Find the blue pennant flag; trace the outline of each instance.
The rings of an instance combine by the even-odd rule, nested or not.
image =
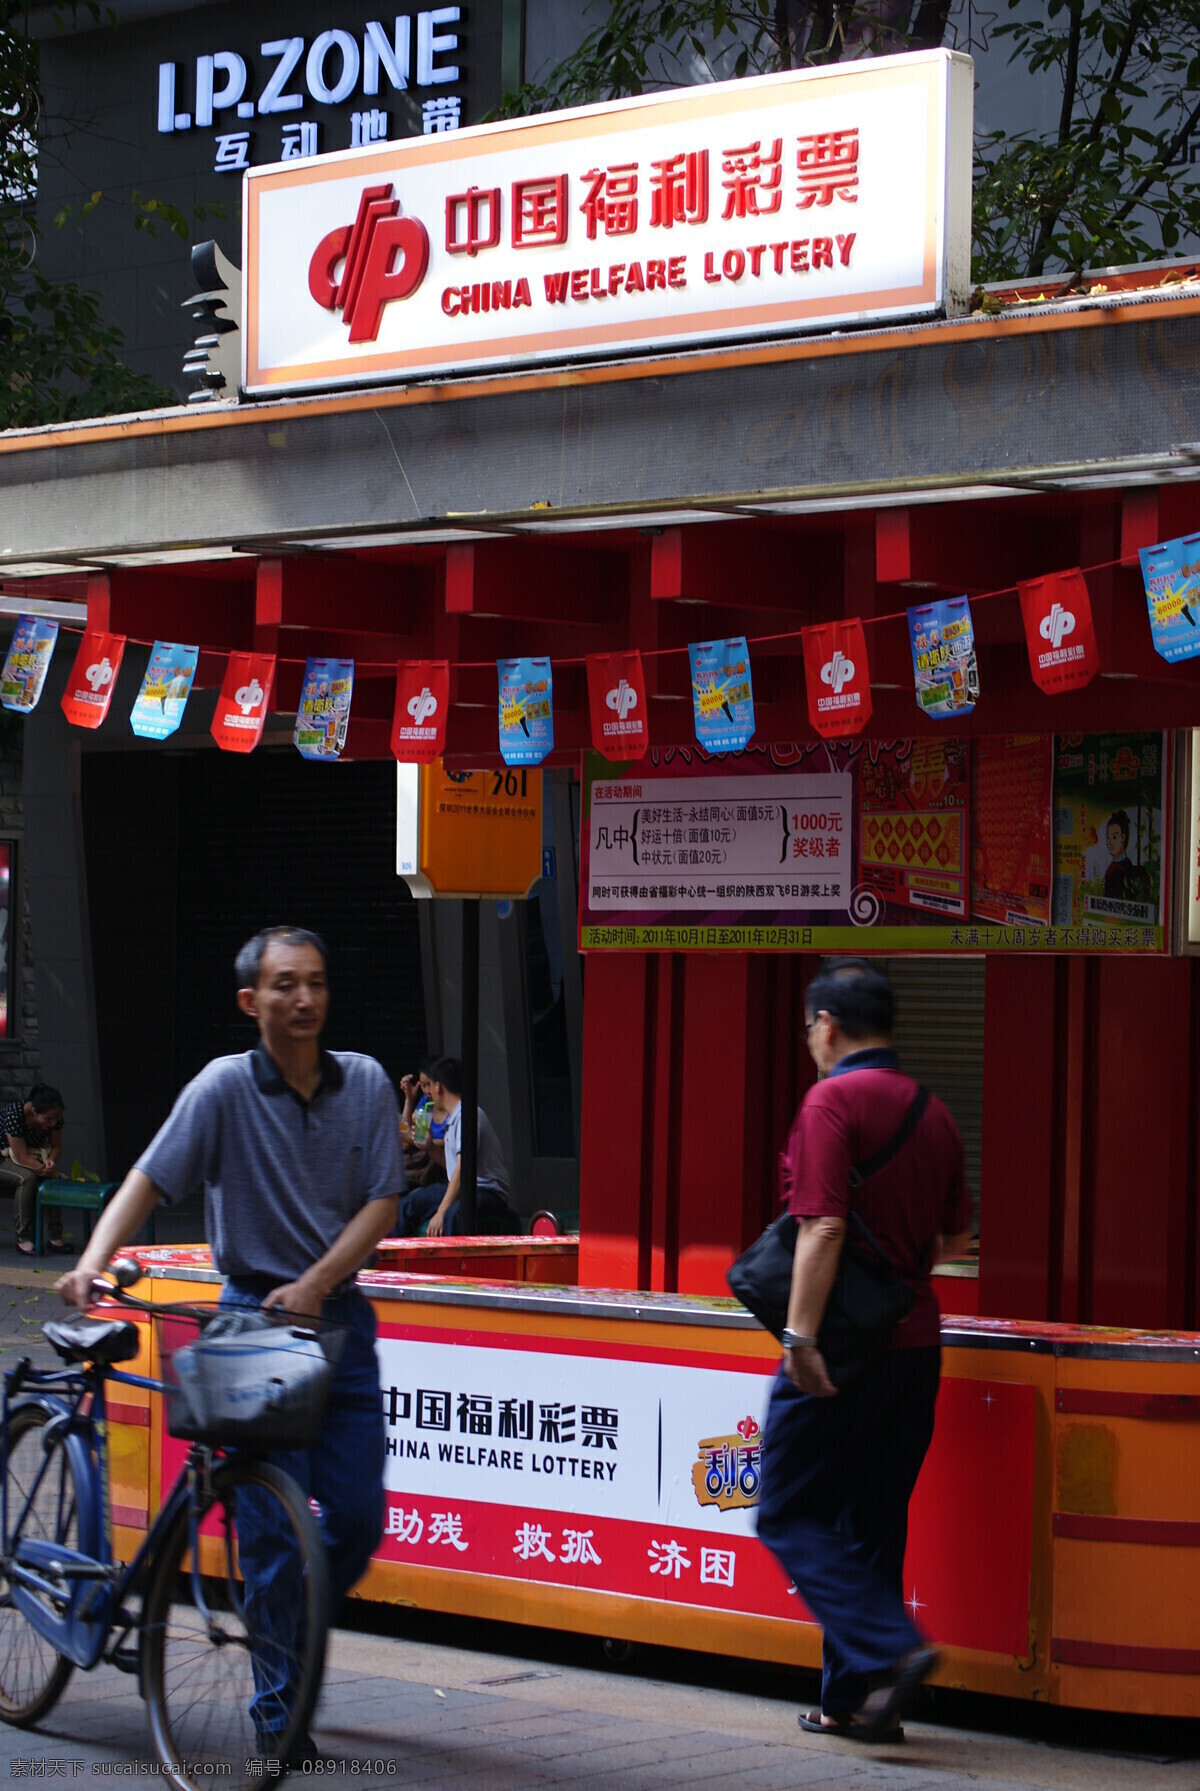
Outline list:
[[[688,644],[696,736],[700,745],[712,753],[724,753],[743,749],[754,734],[755,724],[750,662],[745,636],[724,640]]]

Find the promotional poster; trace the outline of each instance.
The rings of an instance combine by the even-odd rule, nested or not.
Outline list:
[[[0,701],[6,709],[29,713],[36,707],[41,695],[46,675],[58,635],[59,622],[47,618],[23,614],[18,618],[0,679]]]
[[[354,661],[308,658],[295,725],[294,743],[305,759],[327,760],[337,759],[345,747],[353,691]]]
[[[688,646],[696,736],[701,747],[712,753],[725,753],[742,750],[753,736],[755,725],[749,653],[745,636],[726,640],[693,643]]]
[[[497,662],[499,739],[500,752],[506,764],[513,766],[537,766],[554,749],[552,668],[548,658],[520,657]]]
[[[919,952],[1061,951],[1162,952],[1166,947],[1164,893],[1167,735],[1004,737],[970,743],[954,735],[886,742],[803,742],[714,758],[696,749],[653,749],[642,763],[619,768],[588,755],[581,845],[580,940],[581,949],[805,950]]]
[[[979,693],[979,674],[969,602],[965,596],[908,609],[908,616],[917,705],[923,714],[933,719],[972,712]]]
[[[139,737],[161,739],[169,737],[179,727],[196,672],[199,652],[197,647],[155,641],[139,693],[134,703],[130,718],[132,730]]]

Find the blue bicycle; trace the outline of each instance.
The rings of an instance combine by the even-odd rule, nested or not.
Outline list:
[[[5,1374],[0,1435],[0,1719],[19,1727],[34,1725],[54,1707],[75,1668],[91,1669],[104,1660],[137,1677],[163,1779],[183,1791],[221,1767],[222,1784],[270,1773],[285,1765],[305,1736],[321,1682],[328,1622],[328,1597],[323,1550],[310,1504],[292,1479],[262,1457],[262,1449],[312,1437],[323,1403],[312,1359],[331,1350],[318,1325],[285,1314],[223,1315],[215,1308],[154,1307],[126,1292],[141,1274],[137,1264],[121,1261],[95,1291],[148,1314],[158,1327],[165,1382],[115,1369],[138,1355],[140,1326],[127,1320],[73,1316],[45,1323],[44,1334],[66,1367],[41,1370],[26,1359]],[[105,1394],[109,1382],[165,1393],[168,1429],[191,1440],[186,1461],[131,1562],[112,1559]]]

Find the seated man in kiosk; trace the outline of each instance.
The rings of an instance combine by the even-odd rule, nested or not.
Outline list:
[[[398,1235],[419,1235],[423,1225],[428,1236],[465,1236],[463,1212],[460,1201],[462,1124],[462,1075],[459,1060],[444,1056],[430,1065],[429,1076],[435,1118],[445,1122],[443,1143],[447,1184],[411,1190],[400,1202],[397,1224]],[[478,1122],[476,1219],[472,1235],[512,1235],[520,1232],[520,1221],[509,1200],[509,1179],[500,1143],[484,1111],[477,1108]]]

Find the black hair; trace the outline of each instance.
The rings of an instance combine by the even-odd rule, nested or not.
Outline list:
[[[430,1079],[434,1079],[434,1073],[439,1060],[438,1056],[432,1053],[420,1058],[418,1065],[418,1073]]]
[[[1131,822],[1128,812],[1122,808],[1112,813],[1106,825],[1106,831],[1109,826],[1116,825],[1121,831],[1125,847],[1128,848],[1131,832]]]
[[[877,963],[863,958],[845,958],[824,961],[805,991],[806,1014],[811,1017],[822,1011],[827,1012],[847,1038],[855,1040],[867,1037],[890,1038],[893,1029],[894,997],[890,978]]]
[[[235,959],[235,975],[238,988],[257,988],[260,979],[262,958],[271,942],[293,946],[312,946],[319,954],[328,970],[328,953],[324,940],[317,934],[309,930],[288,926],[276,926],[260,931],[241,948]]]
[[[28,1099],[35,1112],[40,1114],[56,1109],[62,1109],[65,1104],[61,1092],[52,1086],[38,1083],[30,1089]]]
[[[432,1080],[443,1085],[448,1092],[461,1098],[462,1090],[462,1076],[461,1065],[458,1059],[450,1056],[444,1056],[434,1060],[427,1073]]]

